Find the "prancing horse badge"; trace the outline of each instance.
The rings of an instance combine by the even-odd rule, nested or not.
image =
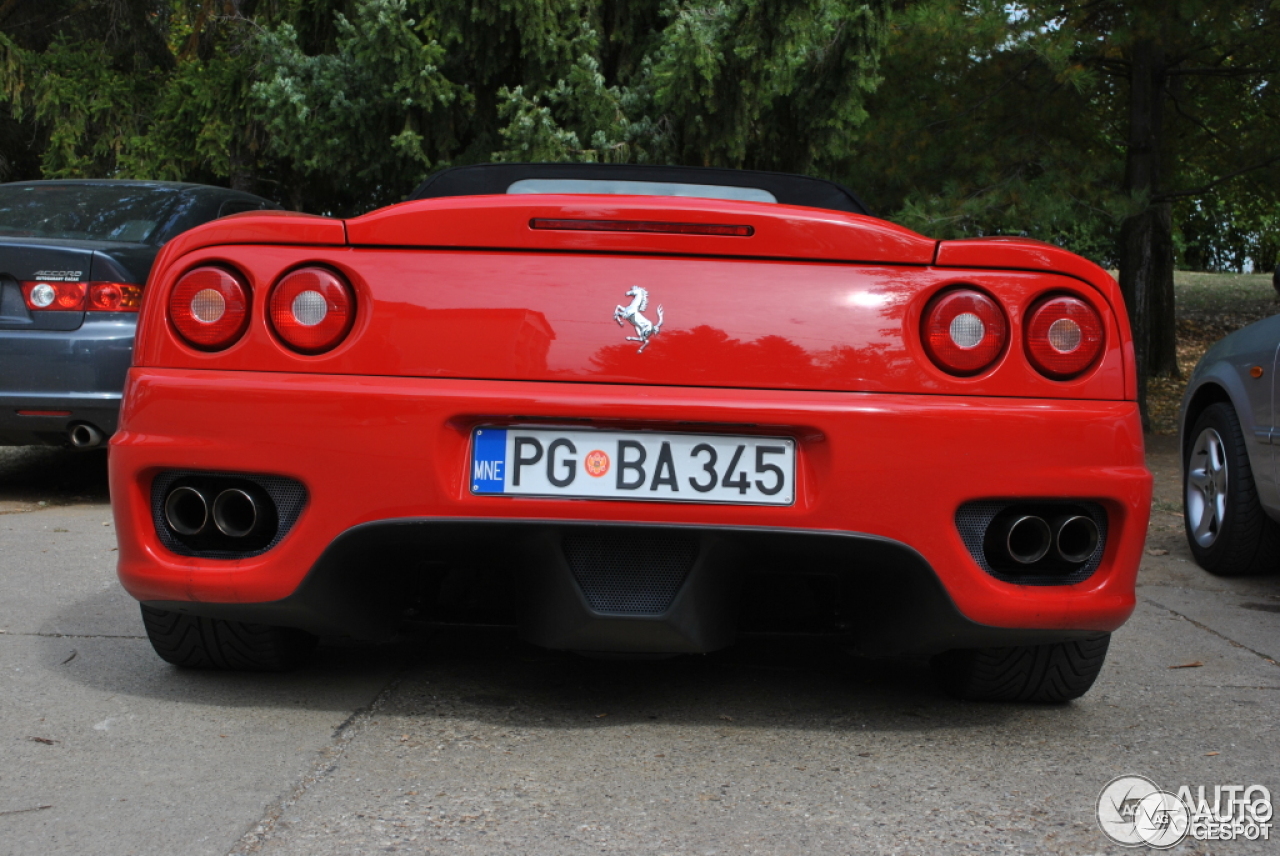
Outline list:
[[[628,321],[633,325],[637,336],[626,336],[627,340],[641,343],[637,353],[642,353],[649,343],[651,338],[659,333],[663,323],[663,305],[657,307],[657,324],[650,322],[642,313],[648,306],[648,293],[646,289],[637,285],[631,287],[625,294],[633,299],[628,306],[617,305],[613,317],[619,326],[624,326],[624,321]]]

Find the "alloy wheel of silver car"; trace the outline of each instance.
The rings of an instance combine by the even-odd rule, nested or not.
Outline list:
[[[1208,426],[1197,437],[1191,451],[1188,462],[1185,505],[1188,527],[1197,543],[1203,547],[1209,547],[1215,542],[1221,532],[1226,512],[1228,484],[1228,470],[1225,450],[1222,438],[1214,428]]]

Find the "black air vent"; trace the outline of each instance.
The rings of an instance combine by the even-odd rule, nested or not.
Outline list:
[[[564,554],[572,572],[590,607],[597,613],[619,615],[661,615],[669,609],[699,554],[697,536],[669,532],[647,533],[623,528],[567,533],[563,541]]]

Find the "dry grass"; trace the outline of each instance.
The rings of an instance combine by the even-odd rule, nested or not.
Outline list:
[[[1280,300],[1272,286],[1270,275],[1246,275],[1179,272],[1175,275],[1178,357],[1182,378],[1153,378],[1148,381],[1148,403],[1153,433],[1174,434],[1177,430],[1177,413],[1187,377],[1205,351],[1220,338],[1253,322],[1280,312]]]

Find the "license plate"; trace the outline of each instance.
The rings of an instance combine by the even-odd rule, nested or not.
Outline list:
[[[472,432],[471,489],[473,494],[787,506],[794,502],[795,445],[791,438],[646,432],[619,432],[585,429],[479,427]]]

